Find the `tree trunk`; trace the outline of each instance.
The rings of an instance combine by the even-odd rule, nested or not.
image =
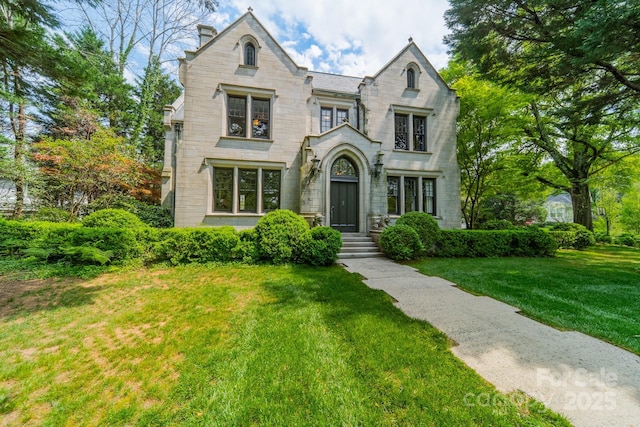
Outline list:
[[[572,183],[571,190],[571,195],[573,210],[573,219],[574,223],[583,225],[589,230],[593,231],[591,200],[589,185],[587,181],[581,181],[583,182]]]

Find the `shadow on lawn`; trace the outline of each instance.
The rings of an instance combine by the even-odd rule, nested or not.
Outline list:
[[[75,307],[89,304],[93,304],[95,294],[106,288],[102,285],[84,286],[85,281],[81,279],[35,279],[23,280],[0,275],[0,318],[6,318],[26,315],[40,311],[53,310],[65,307]]]

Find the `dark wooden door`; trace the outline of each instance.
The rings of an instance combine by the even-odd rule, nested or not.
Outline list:
[[[331,206],[330,219],[331,227],[342,232],[358,232],[357,220],[358,216],[358,182],[331,180]]]

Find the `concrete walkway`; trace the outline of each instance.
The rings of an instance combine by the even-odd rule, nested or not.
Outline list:
[[[384,258],[341,260],[347,271],[358,273],[365,278],[364,283],[372,288],[382,290],[397,300],[396,305],[409,316],[427,321],[457,343],[451,350],[459,358],[502,392],[520,390],[542,402],[551,409],[564,415],[577,427],[597,426],[640,427],[640,357],[617,347],[577,332],[562,332],[518,314],[518,309],[490,298],[474,296],[459,289],[452,283],[440,278],[424,276],[411,267],[398,264]],[[490,396],[465,396],[465,403],[472,405],[491,405]]]

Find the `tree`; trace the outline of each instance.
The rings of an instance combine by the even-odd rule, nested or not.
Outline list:
[[[640,149],[637,136],[640,71],[640,41],[637,37],[640,14],[640,7],[622,2],[599,0],[588,2],[557,0],[534,2],[510,2],[499,0],[451,0],[451,8],[446,15],[447,24],[454,33],[446,40],[457,54],[473,61],[486,76],[492,80],[537,97],[530,107],[535,125],[528,128],[529,152],[540,160],[551,159],[564,176],[560,183],[538,173],[536,178],[551,186],[571,193],[574,206],[574,221],[592,229],[592,219],[589,180],[592,175]]]
[[[462,211],[467,229],[473,229],[480,213],[479,207],[485,198],[506,189],[495,189],[495,176],[501,170],[507,167],[506,158],[514,142],[523,137],[523,113],[526,112],[527,98],[515,92],[477,77],[471,66],[460,61],[452,61],[442,74],[460,96],[460,113],[457,125],[457,157],[461,172]]]
[[[142,165],[135,160],[135,153],[122,137],[118,137],[110,130],[97,125],[96,131],[87,138],[76,136],[69,139],[44,138],[35,145],[33,157],[46,181],[46,194],[40,195],[50,205],[68,210],[72,218],[77,216],[84,205],[101,196],[117,194],[127,194],[136,188],[141,178]]]
[[[143,79],[139,81],[136,94],[139,99],[136,114],[135,128],[132,137],[132,141],[137,141],[138,150],[148,164],[157,165],[162,163],[164,155],[165,132],[163,121],[163,106],[173,102],[181,93],[181,87],[162,70],[158,58],[154,57],[152,63],[145,70]]]
[[[48,101],[50,107],[45,113],[46,130],[50,133],[65,127],[65,104],[78,103],[98,114],[98,120],[111,128],[118,134],[129,135],[133,128],[135,104],[133,97],[133,87],[127,83],[119,72],[118,67],[95,32],[87,26],[74,33],[54,36],[55,49],[58,56],[57,65],[59,72],[65,74],[65,79],[58,79],[54,92]],[[74,97],[78,101],[68,101]]]
[[[637,35],[640,31],[640,6],[635,2],[624,2],[605,0],[580,1],[576,0],[550,0],[533,2],[498,0],[450,0],[451,8],[445,13],[445,20],[452,33],[445,41],[464,57],[472,60],[493,79],[508,82],[518,87],[527,88],[526,92],[536,92],[567,89],[575,79],[586,74],[599,76],[601,87],[619,87],[613,92],[640,92],[640,39]]]

